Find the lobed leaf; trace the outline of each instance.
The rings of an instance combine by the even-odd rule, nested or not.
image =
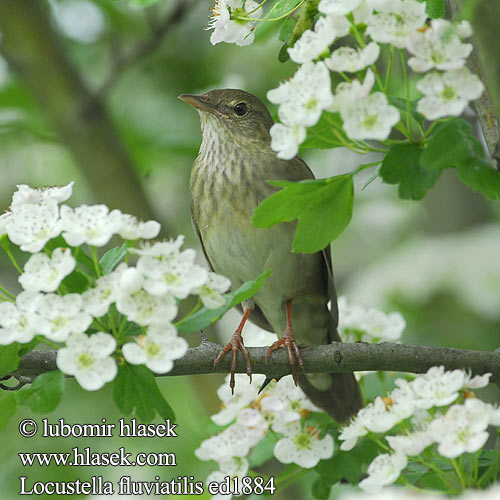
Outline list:
[[[299,253],[314,253],[323,249],[333,240],[338,237],[347,226],[352,216],[352,210],[354,193],[353,186],[353,179],[351,174],[345,174],[326,179],[295,182],[283,181],[268,181],[272,185],[284,188],[265,199],[257,208],[254,213],[253,222],[256,227],[266,227],[283,222],[290,222],[298,218],[297,230],[292,245],[292,251]]]
[[[173,410],[163,396],[158,387],[153,373],[147,368],[141,365],[132,365],[128,363],[124,363],[118,367],[118,373],[114,381],[113,398],[118,408],[126,415],[131,415],[144,422],[151,422],[157,413],[164,419],[170,419],[173,423],[175,420],[175,415]]]

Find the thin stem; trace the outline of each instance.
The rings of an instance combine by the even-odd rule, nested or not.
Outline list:
[[[380,161],[376,161],[369,163],[360,165],[357,169],[352,172],[352,175],[355,175],[360,172],[368,168],[372,167],[381,163]]]
[[[92,245],[88,245],[91,251],[94,267],[97,277],[102,276],[102,272],[99,264],[97,252],[96,248]]]
[[[336,128],[332,128],[332,131],[342,145],[355,152],[359,154],[365,154],[369,152],[370,151],[362,150],[358,149],[345,139],[342,135]]]
[[[0,291],[5,294],[5,295],[11,299],[15,300],[16,298],[16,296],[9,292],[6,288],[1,285],[0,286]]]
[[[12,253],[10,249],[4,247],[4,249],[10,260],[16,269],[19,273],[20,274],[24,273],[23,272],[22,268],[20,267]]]
[[[424,459],[422,455],[420,454],[418,458],[422,464],[431,469],[432,469],[443,482],[447,488],[450,488],[451,492],[455,494],[456,490],[455,486],[451,483],[443,472],[442,470],[435,466],[435,465],[432,461],[428,462]]]
[[[178,326],[184,322],[201,308],[202,304],[202,302],[200,298],[198,301],[191,311],[174,325]]]
[[[362,140],[361,140],[359,141],[358,141],[360,145],[364,147],[367,151],[376,152],[380,152],[386,154],[390,151],[387,149],[380,148],[374,147]]]
[[[37,340],[50,346],[55,349],[60,349],[61,347],[60,345],[54,342],[53,342],[46,338],[42,336],[36,336]]]
[[[390,77],[392,70],[392,65],[394,53],[394,47],[392,44],[390,47],[390,51],[387,66],[386,74],[385,78],[384,91],[385,93],[387,90],[390,79]]]
[[[466,484],[462,474],[462,472],[455,459],[451,459],[450,461],[460,482],[462,489],[465,490],[466,488]]]
[[[252,10],[246,13],[249,14],[253,14],[255,12],[265,4],[269,0],[264,0],[259,4]]]
[[[405,88],[406,106],[406,128],[411,136],[410,119],[410,91],[408,74],[406,64],[406,60],[404,52],[404,49],[400,49],[399,51],[402,69]]]
[[[301,0],[301,2],[294,8],[288,12],[278,17],[274,18],[263,19],[250,17],[251,16],[242,16],[238,15],[233,18],[234,19],[242,20],[246,21],[265,22],[272,22],[281,20],[287,17],[293,13],[297,10],[304,4],[306,0]]]

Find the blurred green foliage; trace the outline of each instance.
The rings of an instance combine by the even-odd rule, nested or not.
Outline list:
[[[188,192],[190,167],[197,153],[201,137],[198,116],[176,98],[180,93],[199,93],[216,87],[240,87],[265,99],[265,93],[294,72],[292,62],[278,63],[281,44],[277,36],[280,25],[260,30],[255,44],[242,48],[225,44],[211,46],[208,33],[202,29],[207,25],[209,1],[192,2],[184,15],[138,59],[133,58],[134,51],[146,42],[176,7],[174,1],[63,0],[52,0],[51,4],[52,22],[65,52],[87,86],[96,94],[106,85],[101,97],[140,177],[158,220],[166,224],[165,233],[170,236],[185,233],[188,247],[198,245],[190,224]],[[165,479],[185,475],[203,481],[213,465],[195,458],[192,451],[214,430],[208,416],[219,408],[215,390],[223,382],[223,375],[158,378],[158,384],[176,413],[179,437],[175,439],[105,438],[22,438],[17,427],[20,419],[33,416],[28,409],[20,411],[0,433],[1,451],[0,489],[2,498],[15,498],[19,485],[18,476],[27,475],[30,481],[85,479],[97,474],[115,482],[121,475],[132,475],[135,480],[153,480],[156,474]],[[388,258],[409,240],[463,232],[499,220],[500,212],[497,206],[472,193],[452,176],[443,174],[423,202],[399,201],[392,186],[383,185],[377,180],[361,191],[367,179],[361,176],[355,187],[356,195],[352,222],[334,245],[334,268],[339,295],[354,289],[353,281],[367,269]],[[7,209],[16,184],[45,185],[63,184],[76,180],[72,204],[93,202],[92,191],[69,149],[53,130],[42,103],[33,97],[21,78],[2,61],[0,68],[0,208]],[[399,309],[409,322],[404,342],[482,349],[497,348],[500,315],[487,316],[463,304],[457,295],[443,287],[441,291],[431,292],[418,302],[393,294],[387,297],[386,310]],[[95,451],[115,451],[123,445],[130,452],[175,452],[178,466],[166,470],[158,467],[129,468],[21,467],[18,452],[47,452],[70,451],[75,446],[82,448],[89,446]],[[115,423],[122,416],[111,402],[112,396],[109,385],[95,394],[82,390],[74,380],[67,380],[61,405],[53,412],[43,416],[52,422],[62,418],[71,423]],[[340,174],[368,160],[338,149],[325,151],[309,150],[303,155],[317,175],[323,177]],[[95,34],[91,41],[83,42],[71,34],[85,32],[86,19],[72,16],[73,27],[55,16],[58,7],[89,3],[94,9],[94,25],[88,24],[86,29]],[[294,488],[277,492],[275,498],[310,499],[310,482],[317,481],[315,491],[321,497],[322,484],[317,473],[311,472]],[[16,294],[20,289],[15,273],[5,255],[0,254],[0,273],[2,284]],[[470,261],[483,258],[479,249],[470,253]],[[284,23],[282,30],[284,42],[291,34]],[[500,278],[497,272],[491,285],[500,288]],[[198,343],[198,334],[189,334],[190,344]],[[0,400],[0,409],[5,407],[9,395]],[[120,182],[118,178],[109,190],[119,189]],[[53,75],[40,73],[39,78],[51,79]],[[498,266],[498,260],[483,265]],[[492,388],[490,398],[499,397]]]

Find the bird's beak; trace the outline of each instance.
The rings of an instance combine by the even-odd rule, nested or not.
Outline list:
[[[188,104],[201,111],[209,112],[214,114],[217,110],[212,106],[203,100],[202,96],[186,94],[182,94],[178,96],[179,99]]]

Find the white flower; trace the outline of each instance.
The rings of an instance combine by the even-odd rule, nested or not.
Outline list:
[[[334,446],[332,435],[327,434],[321,439],[319,430],[315,427],[309,426],[302,429],[300,422],[292,422],[281,426],[279,431],[286,435],[276,443],[274,450],[274,454],[277,460],[283,463],[295,463],[301,467],[306,468],[311,468],[316,466],[320,459],[326,459],[332,457]]]
[[[380,48],[376,42],[371,42],[363,49],[360,48],[356,49],[349,47],[341,47],[332,52],[331,56],[325,60],[325,63],[330,70],[340,72],[356,72],[361,70],[374,63],[378,59],[380,52]]]
[[[298,125],[287,126],[280,123],[276,123],[270,128],[271,142],[271,148],[277,152],[277,157],[283,159],[292,159],[298,154],[298,146],[306,139],[306,130],[304,126]]]
[[[241,478],[247,475],[249,465],[247,459],[240,457],[234,457],[223,462],[219,462],[219,466],[220,470],[214,471],[208,475],[205,484],[209,484],[212,482],[224,483],[226,477],[235,478]],[[225,495],[220,493],[211,497],[211,500],[217,500],[230,499],[233,495],[230,493]],[[239,490],[233,491],[234,494],[242,494]],[[241,491],[242,482],[238,481],[239,488]]]
[[[151,325],[156,323],[163,324],[174,319],[177,313],[177,306],[174,298],[171,294],[167,294],[160,296],[153,296],[141,289],[135,291],[119,290],[116,302],[116,306],[119,312],[127,316],[130,321],[134,321],[140,325],[144,326]]]
[[[291,59],[295,62],[301,64],[312,61],[325,51],[337,37],[346,35],[349,31],[349,22],[343,17],[338,20],[330,18],[320,17],[315,25],[314,30],[307,30],[303,32],[299,39],[295,42],[294,46],[287,49]]]
[[[259,410],[252,408],[245,408],[239,412],[236,422],[237,424],[247,428],[252,429],[256,431],[265,433],[268,429],[269,425],[263,414]]]
[[[260,402],[262,411],[267,414],[267,418],[273,422],[273,429],[279,431],[274,425],[286,424],[290,422],[300,421],[301,416],[307,414],[311,411],[321,411],[305,395],[303,391],[294,384],[292,375],[283,377],[275,384],[269,384],[264,393],[266,396]],[[272,417],[269,413],[273,413]]]
[[[425,96],[417,102],[417,111],[430,120],[434,120],[446,116],[458,116],[463,112],[469,101],[479,98],[484,90],[484,86],[477,76],[471,73],[466,67],[455,70],[452,70],[441,73],[433,72],[427,74],[417,82],[417,89]]]
[[[340,447],[341,451],[348,451],[354,448],[356,444],[359,437],[365,436],[368,433],[368,429],[364,424],[364,420],[357,417],[349,423],[349,425],[343,428],[341,433],[339,436],[339,440],[343,441]]]
[[[15,210],[18,206],[28,204],[38,204],[43,201],[48,199],[52,199],[59,203],[67,200],[71,196],[74,182],[72,180],[68,185],[59,187],[39,188],[33,188],[27,185],[17,185],[17,190],[13,195],[10,209]]]
[[[31,341],[35,335],[48,330],[48,322],[42,318],[36,313],[36,309],[42,294],[23,291],[16,298],[16,304],[9,302],[4,302],[0,303],[0,345],[7,345],[15,342],[26,343]]]
[[[436,443],[439,443],[438,448],[438,452],[442,455],[449,458],[455,458],[466,452],[472,453],[482,448],[489,436],[487,430],[490,419],[489,405],[475,398],[465,399],[464,405],[454,405],[450,407],[444,416],[437,418],[430,423],[429,428],[429,432]]]
[[[160,374],[169,372],[173,367],[173,360],[181,358],[187,351],[188,345],[185,339],[177,336],[177,332],[174,326],[170,323],[165,321],[164,323],[155,325],[149,327],[146,335],[141,335],[136,338],[136,343],[128,343],[124,345],[122,349],[124,357],[130,364],[144,364],[152,371]]]
[[[19,276],[18,280],[23,288],[28,291],[37,292],[41,291],[48,292],[55,292],[63,279],[73,271],[76,265],[76,261],[72,255],[70,249],[56,248],[50,257],[43,253],[33,254],[26,263],[24,267],[24,273]]]
[[[339,324],[339,332],[343,340],[350,342],[356,341],[371,342],[379,342],[386,341],[393,342],[399,340],[406,325],[405,321],[400,313],[394,312],[387,315],[383,312],[374,308],[366,309],[359,305],[353,304],[349,304],[345,297],[339,297],[338,303],[340,323]]]
[[[311,126],[317,123],[323,110],[327,108],[332,104],[333,98],[331,91],[331,84],[329,71],[323,62],[309,62],[302,65],[290,80],[281,84],[279,88],[268,91],[267,96],[270,101],[277,104],[280,104],[279,113],[280,120],[286,125],[290,126],[298,124],[305,126]]]
[[[381,489],[384,486],[394,483],[397,479],[402,471],[407,465],[407,458],[403,453],[397,452],[393,454],[382,454],[377,456],[370,464],[368,468],[368,477],[359,483],[359,487],[365,491],[371,493],[375,493]]]
[[[396,107],[389,105],[385,94],[381,92],[376,92],[355,102],[348,106],[341,109],[341,115],[343,122],[343,127],[347,135],[352,139],[369,139],[384,140],[388,138],[393,126],[397,124],[400,118],[400,114]]]
[[[83,309],[94,317],[100,317],[106,314],[111,304],[117,300],[118,292],[120,288],[121,278],[123,274],[127,269],[127,265],[125,263],[121,263],[114,271],[95,280],[95,287],[85,291],[82,295],[83,303]]]
[[[61,232],[61,222],[59,218],[59,207],[56,200],[49,198],[36,204],[19,204],[5,220],[5,226],[6,232],[10,240],[15,244],[20,246],[21,250],[32,253],[37,253],[43,248],[49,239],[57,237]]]
[[[356,79],[350,82],[342,82],[337,85],[333,101],[329,108],[326,110],[333,112],[338,112],[349,107],[351,105],[361,99],[369,95],[375,81],[375,76],[371,69],[368,69],[364,80],[362,84]]]
[[[84,243],[95,246],[103,246],[107,244],[113,235],[117,233],[120,229],[122,221],[122,213],[118,210],[113,210],[110,212],[108,206],[102,205],[82,205],[74,209],[65,205],[61,205],[61,219],[63,231],[62,235],[67,243],[72,246],[78,246]]]
[[[74,376],[80,385],[85,389],[90,391],[100,389],[105,383],[114,379],[117,372],[117,367],[115,362],[110,356],[114,351],[116,347],[116,340],[110,335],[102,332],[98,332],[89,336],[82,333],[74,333],[68,339],[65,347],[58,350],[56,360],[57,366],[63,373]]]
[[[235,457],[246,457],[252,447],[256,445],[265,435],[261,430],[251,429],[235,423],[230,426],[221,432],[202,442],[199,448],[195,450],[195,455],[201,460],[214,460],[220,463],[227,461]]]
[[[229,385],[230,375],[225,376],[225,382],[217,389],[217,394],[222,403],[222,409],[217,413],[211,416],[212,421],[221,426],[228,424],[235,419],[241,410],[251,404],[258,396],[258,392],[266,376],[259,374],[252,375],[252,382],[248,384],[248,376],[245,374],[235,374],[235,383],[234,394],[231,393],[231,389]]]
[[[240,46],[250,45],[254,39],[254,22],[237,19],[238,15],[247,16],[253,18],[260,18],[262,14],[262,9],[258,8],[258,4],[252,0],[247,0],[243,5],[241,0],[216,0],[213,9],[213,14],[207,29],[212,29],[214,30],[210,38],[211,43],[215,45],[220,42],[235,43]]]
[[[318,7],[319,12],[329,15],[343,16],[351,12],[358,7],[362,0],[320,0]]]
[[[419,455],[428,446],[435,442],[429,432],[425,431],[418,431],[406,435],[386,436],[386,439],[393,450],[405,454],[403,455],[412,456]]]
[[[204,306],[210,309],[215,309],[224,306],[226,302],[226,298],[222,295],[228,290],[231,285],[230,280],[224,276],[212,272],[208,272],[208,278],[204,284],[198,288],[191,291],[195,294],[198,294]]]
[[[408,41],[408,37],[416,30],[424,26],[427,15],[425,12],[425,2],[419,2],[416,0],[388,0],[381,2],[377,2],[375,7],[376,11],[371,14],[367,21],[367,28],[366,32],[374,40],[381,43],[389,43],[399,48],[405,48]]]
[[[486,387],[489,383],[490,377],[493,375],[490,373],[486,373],[482,375],[478,375],[473,377],[470,373],[466,373],[463,388],[474,389]]]
[[[443,366],[429,368],[426,374],[417,377],[409,384],[415,395],[415,402],[416,406],[422,409],[427,409],[433,406],[445,406],[455,401],[459,393],[458,391],[463,388],[465,379],[465,372],[462,370],[445,371]]]
[[[49,339],[57,342],[61,342],[66,340],[71,333],[84,333],[92,322],[92,317],[86,312],[82,312],[83,303],[82,296],[78,294],[74,293],[61,296],[53,293],[42,295],[39,301],[37,311],[49,324],[49,330],[41,332]]]
[[[408,51],[415,56],[408,60],[408,64],[415,72],[425,72],[433,68],[441,70],[447,70],[458,69],[465,65],[465,60],[470,54],[472,50],[472,45],[467,43],[462,43],[457,33],[458,30],[453,28],[450,21],[443,19],[432,19],[430,28],[415,31],[410,35],[407,46]]]
[[[148,239],[155,238],[159,233],[161,226],[157,221],[152,220],[145,222],[139,221],[135,216],[127,214],[121,214],[121,224],[118,230],[118,234],[125,240]]]
[[[180,235],[176,241],[160,242],[140,250],[131,250],[131,252],[140,254],[136,267],[145,277],[143,288],[152,295],[159,296],[169,293],[180,299],[184,299],[195,289],[201,286],[206,282],[208,273],[206,269],[194,263],[196,252],[192,249],[186,249],[180,253],[179,248],[182,244],[184,237]]]

